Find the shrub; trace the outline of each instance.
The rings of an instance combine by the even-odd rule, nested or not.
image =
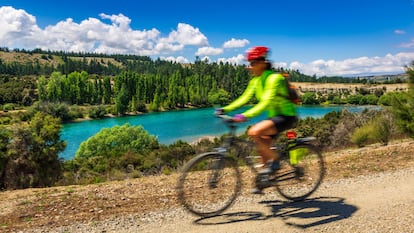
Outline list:
[[[104,118],[106,113],[106,109],[105,106],[94,106],[90,108],[88,113],[90,118],[94,118],[95,119],[100,118]]]
[[[373,130],[374,129],[370,126],[366,125],[358,128],[355,130],[351,137],[351,142],[355,144],[359,147],[363,147],[363,146],[367,145],[370,138],[370,134],[372,134]]]
[[[351,137],[351,142],[355,144],[359,147],[362,147],[370,143],[376,143],[378,142],[384,145],[388,144],[391,134],[391,123],[390,116],[385,112],[380,112],[374,117],[366,124],[360,127],[355,130]]]
[[[372,138],[374,141],[382,143],[383,145],[387,145],[389,141],[391,134],[391,121],[387,115],[381,115],[373,120],[372,125],[373,129],[374,129],[372,133]]]
[[[4,104],[3,107],[3,111],[9,111],[14,110],[14,105],[10,103],[6,104]]]

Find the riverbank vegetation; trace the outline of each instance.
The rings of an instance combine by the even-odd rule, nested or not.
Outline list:
[[[162,145],[142,128],[138,126],[125,125],[102,131],[84,142],[73,160],[63,161],[59,159],[58,154],[65,149],[65,142],[60,139],[61,122],[84,118],[99,118],[111,115],[119,115],[193,107],[201,107],[227,103],[242,92],[249,78],[245,67],[222,63],[218,64],[198,60],[193,64],[185,65],[158,60],[154,61],[146,57],[101,55],[101,60],[89,55],[46,52],[40,51],[24,52],[28,57],[38,55],[38,61],[22,63],[0,61],[0,103],[3,110],[0,114],[0,189],[10,189],[59,185],[82,184],[137,177],[162,173],[168,174],[177,170],[181,165],[195,154],[217,146],[222,139],[202,140],[193,145],[181,141],[168,145]],[[361,88],[350,90],[302,93],[304,104],[379,104],[383,106],[382,110],[370,110],[358,114],[347,112],[332,112],[319,119],[310,118],[302,119],[297,130],[301,136],[314,136],[318,138],[317,145],[327,151],[354,145],[363,146],[369,143],[378,143],[386,144],[389,140],[414,135],[413,64],[407,68],[407,75],[410,85],[410,91],[394,93],[382,88],[367,89]],[[292,81],[356,82],[367,83],[371,81],[356,78],[352,79],[338,77],[317,79],[292,70],[282,70],[290,74]]]

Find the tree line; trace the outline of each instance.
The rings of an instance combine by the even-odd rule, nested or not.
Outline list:
[[[30,61],[21,61],[7,62],[0,59],[0,74],[5,75],[18,76],[18,77],[34,75],[42,75],[49,76],[56,71],[66,75],[76,71],[80,72],[84,71],[90,74],[101,76],[114,76],[123,71],[134,71],[140,73],[155,73],[158,66],[167,63],[173,63],[168,61],[163,61],[159,59],[153,60],[149,57],[129,54],[108,54],[85,52],[54,51],[38,49],[29,50],[16,48],[12,50],[6,47],[0,47],[0,52],[9,53],[17,53],[29,55],[41,55],[34,58]],[[360,77],[351,78],[349,77],[333,76],[329,77],[327,76],[319,77],[306,75],[301,73],[297,70],[293,70],[278,68],[278,70],[289,73],[292,81],[297,82],[342,83],[366,83],[371,81],[366,78]],[[403,82],[397,78],[396,80],[390,80],[390,82]],[[201,61],[199,57],[196,57],[196,63]],[[218,64],[212,64],[211,70]],[[183,65],[181,64],[176,64],[175,68]],[[191,64],[185,64],[186,67]]]
[[[192,64],[181,64],[158,59],[154,60],[144,56],[128,55],[110,55],[90,53],[61,52],[45,51],[37,49],[31,51],[21,50],[13,51],[28,54],[41,54],[41,59],[49,60],[58,59],[62,62],[54,63],[41,63],[38,59],[33,63],[3,62],[0,58],[0,104],[4,110],[12,110],[14,105],[21,106],[30,106],[37,101],[60,102],[72,105],[113,105],[113,109],[107,109],[107,113],[122,114],[129,112],[140,112],[166,110],[191,106],[201,107],[215,104],[222,105],[240,95],[249,79],[249,75],[244,66],[238,66],[227,63],[211,63],[198,59]],[[328,95],[318,95],[318,93],[306,93],[303,97],[303,104],[318,104],[327,102],[335,104],[376,104],[383,93],[370,94],[360,92],[361,95],[352,96]],[[288,73],[291,81],[300,82],[317,82],[364,83],[368,80],[356,78],[332,77],[319,77],[305,75],[296,70],[288,70],[277,67],[276,71]],[[11,52],[6,48],[0,48],[4,52]]]

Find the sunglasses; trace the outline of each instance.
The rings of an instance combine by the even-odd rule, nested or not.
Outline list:
[[[260,62],[264,61],[264,59],[258,59],[250,61],[250,66],[254,66],[258,64]]]

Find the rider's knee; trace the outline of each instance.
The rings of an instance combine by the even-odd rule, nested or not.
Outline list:
[[[247,133],[249,137],[257,138],[261,136],[260,134],[260,130],[259,130],[254,127],[250,127],[252,128],[248,129]]]

